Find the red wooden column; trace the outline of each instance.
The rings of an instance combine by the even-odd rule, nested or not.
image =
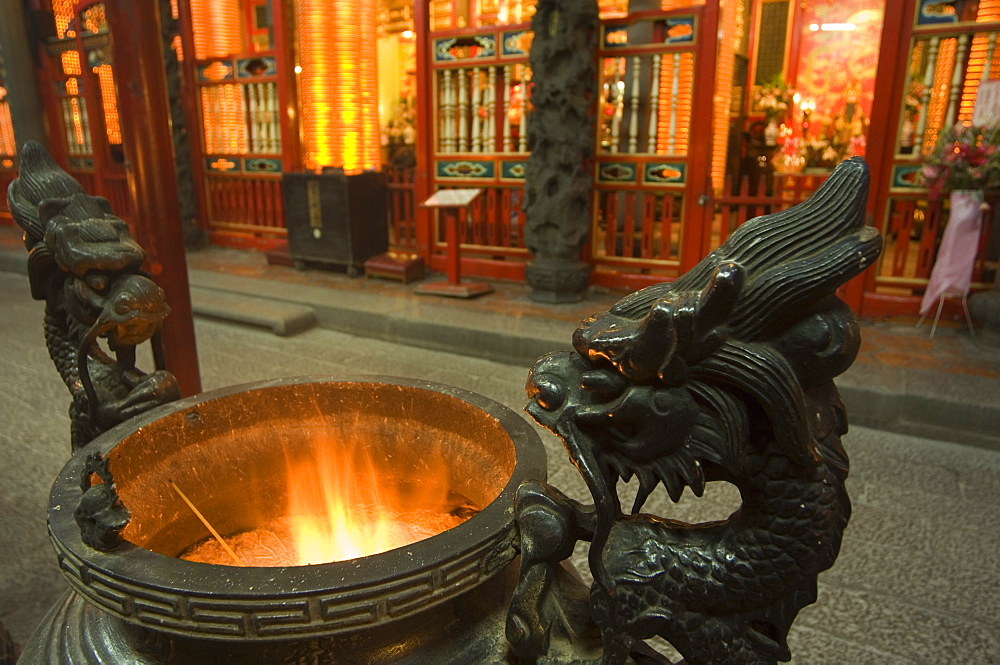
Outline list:
[[[182,395],[187,396],[201,391],[188,279],[176,185],[160,22],[156,2],[128,0],[105,0],[106,17],[112,37],[112,51],[118,95],[118,104],[129,186],[133,197],[137,240],[147,252],[149,269],[156,283],[164,289],[171,312],[164,323],[162,331],[165,366],[178,380]]]
[[[688,144],[688,155],[685,194],[682,245],[680,249],[680,274],[686,272],[696,265],[711,249],[711,232],[714,216],[711,198],[714,194],[711,179],[714,106],[716,65],[720,19],[719,2],[708,2],[700,8],[698,42],[695,58],[694,86]]]
[[[198,107],[196,79],[194,33],[191,11],[190,0],[178,0],[177,5],[177,27],[181,40],[181,53],[185,56],[178,64],[182,78],[180,98],[183,109],[187,140],[191,157],[191,176],[195,198],[195,223],[202,232],[207,234],[209,227],[208,207],[205,180],[204,139],[202,131],[202,123]]]
[[[430,44],[430,17],[428,0],[414,0],[414,24],[416,44],[417,112],[417,138],[416,165],[414,177],[414,201],[424,201],[432,195],[431,170],[433,166],[433,143],[435,139],[435,124],[433,96],[434,92],[433,78],[435,74],[431,67],[432,59]],[[418,205],[415,210],[417,250],[421,257],[429,264],[436,240],[434,236],[433,210]]]
[[[867,137],[866,159],[871,170],[870,193],[867,210],[871,217],[870,223],[884,231],[892,177],[893,158],[897,137],[896,131],[904,94],[916,6],[916,0],[886,0],[876,74],[871,119]],[[876,291],[877,268],[872,267],[846,284],[842,298],[860,315],[878,315],[865,306],[866,295]]]
[[[804,2],[790,2],[791,12],[788,19],[790,27],[787,60],[788,65],[785,80],[790,87],[796,87],[799,71],[802,31],[804,26],[802,24],[804,9]]]

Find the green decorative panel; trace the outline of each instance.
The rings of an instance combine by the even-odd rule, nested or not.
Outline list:
[[[234,70],[231,62],[221,60],[197,66],[196,71],[196,76],[199,81],[206,82],[216,82],[226,80],[232,80],[234,77]],[[210,76],[208,73],[209,69],[213,70]]]
[[[527,164],[526,160],[519,160],[513,161],[505,160],[501,162],[501,178],[507,180],[523,180],[525,176],[526,164]]]
[[[505,57],[512,57],[527,56],[529,52],[531,43],[533,39],[533,32],[528,30],[519,30],[503,32],[501,36],[502,43],[502,47],[501,55]]]
[[[68,160],[69,168],[76,170],[94,170],[94,161],[92,157],[70,157]]]
[[[919,165],[908,165],[904,166],[894,166],[892,173],[891,189],[926,189],[920,179],[920,173],[923,167]]]
[[[684,185],[686,178],[686,164],[681,162],[658,162],[645,165],[643,173],[643,183],[650,185]]]
[[[440,38],[435,40],[433,54],[435,62],[459,62],[465,60],[472,60],[496,57],[497,51],[496,38],[492,35],[475,35],[461,38],[457,37]],[[475,55],[464,57],[457,57],[451,50],[456,47],[478,48]]]
[[[602,44],[603,48],[622,48],[628,46],[628,36],[627,31],[628,27],[628,23],[619,23],[615,24],[608,24],[604,26],[602,33]]]
[[[957,3],[938,0],[919,0],[919,6],[917,14],[917,25],[923,25],[944,24],[955,23],[959,21],[958,9],[956,9],[956,4],[960,8],[964,6],[964,2]],[[975,20],[974,15],[970,20]]]
[[[244,171],[248,173],[281,173],[281,160],[277,159],[263,158],[251,158],[243,160]]]
[[[695,16],[682,16],[680,17],[673,17],[665,20],[666,28],[666,36],[664,43],[673,45],[693,43],[695,40]]]
[[[602,49],[617,49],[632,46],[648,46],[658,44],[676,45],[681,44],[691,44],[695,43],[696,27],[696,17],[691,15],[668,18],[654,21],[653,39],[643,39],[636,43],[630,44],[628,31],[629,23],[617,23],[605,25],[602,32]]]
[[[634,184],[636,181],[636,165],[632,163],[620,162],[598,163],[598,181],[602,183],[623,183]]]
[[[495,165],[493,161],[481,160],[457,160],[453,161],[437,161],[436,166],[436,174],[438,179],[493,179],[495,175]]]
[[[205,159],[205,164],[207,171],[219,173],[230,172],[240,172],[240,164],[238,161],[224,157],[210,157]]]
[[[237,77],[242,78],[268,77],[277,75],[276,58],[265,56],[263,57],[241,59],[237,61]]]

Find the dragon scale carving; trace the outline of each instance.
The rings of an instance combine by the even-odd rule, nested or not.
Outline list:
[[[602,644],[590,661],[611,665],[651,662],[638,654],[639,641],[658,635],[671,643],[690,665],[762,665],[790,659],[786,636],[798,610],[816,600],[816,576],[834,563],[851,509],[844,486],[849,464],[840,440],[847,430],[846,413],[832,380],[852,363],[861,341],[853,312],[834,295],[838,287],[873,263],[881,250],[881,236],[863,222],[868,186],[868,168],[859,158],[843,163],[810,200],[791,209],[750,220],[683,277],[629,294],[608,311],[585,320],[573,336],[575,352],[548,354],[535,363],[528,380],[529,414],[560,437],[593,496],[594,506],[583,506],[543,483],[527,483],[520,489],[516,511],[521,534],[521,575],[508,615],[508,637],[518,656],[541,663],[583,662],[579,656],[561,660],[556,642],[580,638],[566,619],[573,604],[558,567],[579,540],[590,541],[589,566],[595,580],[589,591],[590,611]],[[661,484],[675,503],[686,487],[700,497],[708,481],[728,481],[740,490],[743,505],[725,521],[695,525],[641,512],[650,494]],[[630,512],[623,511],[617,492],[618,480],[637,479],[638,493]]]

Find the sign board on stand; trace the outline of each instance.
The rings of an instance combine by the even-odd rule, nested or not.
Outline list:
[[[481,193],[483,189],[471,188],[469,189],[443,189],[436,192],[421,204],[422,207],[437,208],[441,210],[440,221],[446,225],[447,261],[447,281],[422,284],[416,287],[415,292],[425,294],[469,298],[494,291],[492,286],[485,283],[461,282],[459,228],[459,224],[465,220],[468,205]]]

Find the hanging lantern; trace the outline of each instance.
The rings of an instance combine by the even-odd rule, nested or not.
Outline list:
[[[16,155],[16,145],[13,128],[13,124],[7,99],[7,92],[0,84],[0,162],[11,161],[3,158]],[[13,161],[9,166],[5,163],[0,163],[5,168],[9,168],[13,166]]]
[[[358,0],[331,2],[327,0],[295,0],[298,46],[298,62],[301,121],[305,167],[313,171],[330,166],[343,167],[348,174],[380,167],[380,152],[377,98],[375,0]]]
[[[101,92],[101,98],[104,108],[106,133],[110,144],[121,145],[122,140],[113,70],[111,64],[102,64],[92,69],[97,76]]]
[[[240,0],[191,0],[191,16],[196,60],[202,60],[227,57],[242,51],[242,20],[240,8]]]

